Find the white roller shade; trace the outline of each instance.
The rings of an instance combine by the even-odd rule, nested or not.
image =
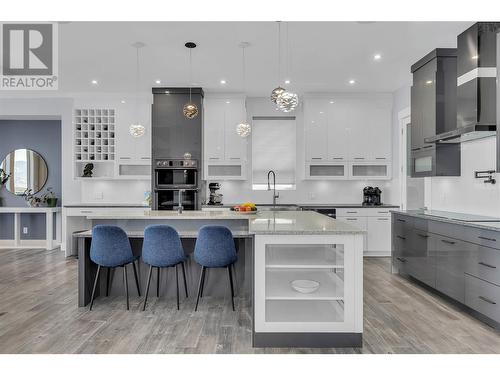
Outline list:
[[[267,187],[267,174],[269,170],[274,170],[276,174],[276,184],[283,185],[279,188],[286,189],[294,188],[296,181],[296,125],[295,120],[289,119],[271,119],[253,120],[252,125],[252,182],[254,189],[262,188],[262,184]]]

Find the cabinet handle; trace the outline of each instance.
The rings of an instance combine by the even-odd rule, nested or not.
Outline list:
[[[366,158],[362,157],[356,157],[353,159],[358,160],[363,160]]]
[[[88,210],[82,210],[79,212],[84,213],[92,213],[92,211]]]
[[[310,159],[314,160],[321,160],[324,158],[316,157],[314,157]]]
[[[346,211],[346,213],[352,214],[356,214],[358,212],[356,211]]]
[[[359,219],[355,218],[346,218],[346,220],[351,221],[356,221]]]
[[[477,237],[480,239],[489,241],[496,242],[496,239],[492,238],[491,238],[480,236]]]
[[[495,304],[497,303],[483,296],[478,296],[479,299],[483,300],[483,301],[493,305],[497,305]]]
[[[240,158],[238,157],[230,157],[230,160],[240,160]]]
[[[406,220],[402,219],[397,219],[397,221],[402,222],[404,222],[405,224]]]
[[[421,147],[425,149],[426,148],[430,148],[434,146],[432,145],[429,145]]]
[[[149,160],[152,158],[148,157],[141,157],[142,160]]]
[[[421,149],[420,147],[418,148],[412,148],[411,151],[417,151]]]
[[[427,238],[430,236],[427,235],[419,234],[417,235],[423,238]]]
[[[384,157],[377,157],[374,159],[379,160],[386,160],[386,158]]]
[[[495,269],[498,267],[482,262],[478,262],[478,264],[489,268]]]
[[[378,211],[378,213],[382,214],[386,214],[390,212],[388,211]]]
[[[406,259],[399,257],[396,258],[396,259],[403,263],[406,263],[408,261]]]
[[[377,218],[377,220],[382,221],[387,221],[390,219],[388,218]]]
[[[130,157],[120,157],[121,160],[129,160],[132,158]]]
[[[345,158],[341,157],[334,157],[333,160],[342,160]]]
[[[444,239],[440,240],[444,243],[452,245],[456,244],[456,242],[447,240],[442,240]]]
[[[402,240],[406,240],[406,238],[402,236],[398,235],[396,237]]]
[[[218,160],[221,158],[215,157],[209,157],[209,160]]]

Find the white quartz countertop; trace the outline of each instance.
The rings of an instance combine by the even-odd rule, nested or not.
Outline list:
[[[363,233],[365,232],[349,224],[312,211],[263,211],[256,213],[239,213],[231,211],[185,211],[181,214],[173,211],[144,211],[146,212],[135,213],[131,212],[125,213],[114,213],[92,214],[87,216],[87,219],[94,220],[199,220],[203,221],[222,220],[248,220],[249,234],[275,234],[290,235],[313,234],[354,234]]]

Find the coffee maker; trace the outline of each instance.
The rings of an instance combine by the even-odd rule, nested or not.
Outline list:
[[[218,183],[209,183],[209,187],[210,193],[208,205],[222,205],[222,198],[224,196],[216,191],[220,189],[220,184]]]
[[[368,186],[363,189],[363,205],[372,206],[382,205],[381,199],[381,195],[382,191],[378,187],[374,187]]]

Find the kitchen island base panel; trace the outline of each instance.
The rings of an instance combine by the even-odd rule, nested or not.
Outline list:
[[[253,238],[250,236],[235,238],[238,255],[238,261],[234,264],[235,271],[233,275],[236,296],[249,297],[251,293],[252,273],[252,258]],[[98,266],[90,260],[90,252],[91,237],[78,237],[78,283],[79,287],[78,306],[83,307],[89,305],[94,281]],[[227,283],[227,270],[223,268],[214,268],[207,271],[204,295],[211,296],[229,296],[229,291]],[[95,293],[98,305],[99,301],[97,297],[106,295],[106,282],[107,272],[110,272],[110,283],[109,296],[124,296],[123,278],[121,272],[117,273],[112,270],[102,269]],[[176,274],[174,268],[161,269],[160,276],[160,298],[167,298],[175,296],[175,278]],[[201,268],[190,256],[186,263],[186,276],[189,296],[196,296],[196,288]],[[138,275],[140,282],[141,292],[145,290],[149,266],[138,259]],[[141,255],[142,238],[130,238],[132,248],[134,255]],[[181,238],[186,254],[192,254],[195,238]],[[156,295],[157,273],[153,271],[151,283],[150,296]],[[129,292],[131,296],[137,296],[136,288],[130,288]],[[128,276],[133,277],[131,268]],[[97,306],[94,302],[94,311]]]
[[[362,347],[362,333],[343,333],[339,332],[333,333],[302,333],[280,332],[274,333],[267,332],[263,333],[254,333],[253,338],[253,346],[262,348],[269,347],[288,347],[317,348],[327,348],[358,347]]]

